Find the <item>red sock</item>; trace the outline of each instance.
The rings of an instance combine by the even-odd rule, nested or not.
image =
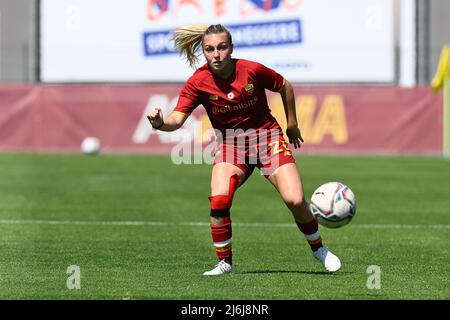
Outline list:
[[[217,225],[215,226],[211,225],[211,231],[213,243],[215,248],[216,254],[219,260],[225,259],[228,263],[232,264],[232,226],[230,217],[224,217],[224,223],[221,225]]]
[[[213,243],[215,248],[216,254],[219,260],[225,259],[228,263],[232,264],[232,227],[230,215],[230,210],[235,190],[239,184],[240,178],[236,174],[230,177],[228,195],[217,195],[209,197],[211,210],[210,217],[219,218],[223,218],[223,223],[220,225],[210,225]]]
[[[300,230],[304,235],[310,246],[313,251],[315,251],[321,247],[323,246],[321,237],[320,232],[317,221],[314,218],[311,222],[305,223],[298,223],[297,221],[297,225]]]

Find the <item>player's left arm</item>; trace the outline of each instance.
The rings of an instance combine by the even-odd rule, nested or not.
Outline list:
[[[297,121],[296,108],[295,101],[295,97],[293,88],[289,81],[284,79],[283,87],[279,90],[282,100],[287,121],[287,125],[286,134],[289,139],[289,143],[293,144],[295,148],[299,148],[304,141],[303,140]]]

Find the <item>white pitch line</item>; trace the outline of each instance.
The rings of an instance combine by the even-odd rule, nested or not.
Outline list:
[[[29,224],[60,225],[97,225],[120,226],[200,226],[209,226],[209,222],[172,222],[150,221],[83,221],[61,220],[8,220],[4,219],[0,220],[0,224]],[[407,224],[352,224],[350,228],[379,229],[450,229],[450,224],[445,224],[440,225],[436,224],[419,224],[415,225]],[[286,224],[288,223],[242,223],[236,222],[232,225],[239,227],[273,228],[286,228],[297,227],[294,223]]]

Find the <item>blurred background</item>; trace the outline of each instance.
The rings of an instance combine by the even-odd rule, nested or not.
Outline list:
[[[83,0],[0,0],[0,151],[65,152],[80,152],[80,146],[86,137],[97,138],[104,153],[167,153],[178,143],[207,143],[210,137],[207,133],[210,126],[203,108],[197,108],[182,129],[170,135],[152,131],[145,118],[150,109],[160,105],[167,115],[176,104],[178,93],[186,79],[194,72],[173,49],[169,33],[176,27],[197,23],[224,24],[232,31],[235,48],[233,56],[258,61],[279,72],[295,85],[299,119],[305,140],[304,153],[439,154],[443,153],[443,93],[434,93],[430,87],[443,46],[450,41],[450,2],[445,0],[224,0],[137,0],[133,1]],[[279,96],[268,92],[272,111],[281,124],[285,122]]]

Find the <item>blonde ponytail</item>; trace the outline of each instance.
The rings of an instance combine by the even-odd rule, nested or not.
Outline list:
[[[175,48],[181,53],[179,54],[185,57],[191,67],[194,69],[199,60],[198,56],[201,55],[196,51],[201,47],[203,36],[208,28],[210,26],[203,24],[196,25],[191,25],[176,29],[173,33],[172,38]]]
[[[192,25],[179,28],[174,31],[172,35],[172,39],[174,42],[175,49],[179,51],[182,56],[184,55],[186,59],[189,63],[192,68],[196,68],[195,67],[198,62],[199,60],[198,56],[202,53],[196,53],[201,46],[204,35],[224,33],[227,35],[229,43],[232,44],[232,37],[230,32],[227,28],[220,24],[213,25],[199,24],[196,25]]]

